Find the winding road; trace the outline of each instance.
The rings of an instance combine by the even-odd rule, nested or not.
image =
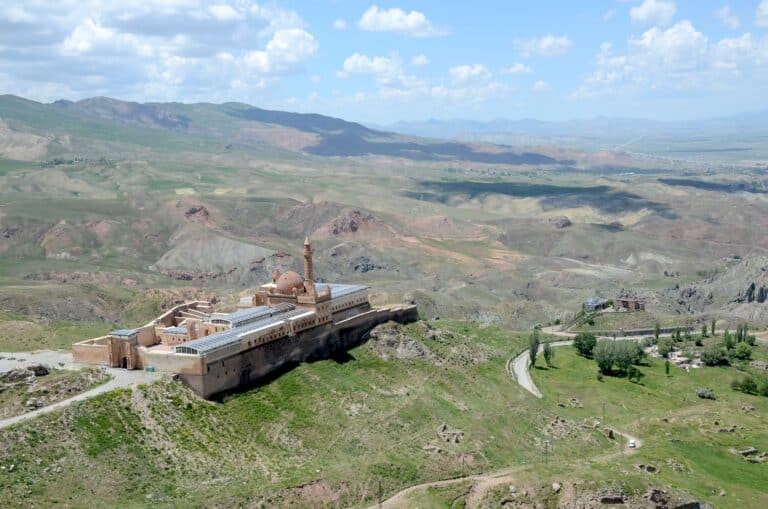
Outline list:
[[[30,412],[0,420],[0,430],[26,420],[34,418],[42,414],[52,412],[70,405],[78,401],[82,401],[115,389],[134,386],[143,383],[149,383],[162,377],[161,373],[152,373],[141,370],[129,370],[118,368],[106,368],[105,372],[113,377],[109,381],[72,397]],[[81,364],[75,363],[71,353],[63,351],[42,350],[33,352],[20,352],[8,353],[0,352],[0,372],[8,371],[12,369],[23,368],[31,364],[39,363],[55,368],[76,370],[88,366]]]
[[[484,496],[490,490],[497,486],[514,482],[516,473],[532,467],[529,463],[488,473],[465,476],[444,480],[417,484],[401,490],[379,504],[373,505],[367,509],[395,509],[409,506],[408,496],[420,490],[437,487],[443,487],[468,482],[472,484],[465,501],[465,508],[470,509],[478,507]],[[530,375],[530,359],[529,350],[526,350],[506,363],[506,368],[509,375],[513,378],[526,390],[538,398],[543,396],[534,383]],[[628,433],[614,428],[613,432],[626,439],[626,444],[621,450],[594,457],[594,461],[606,461],[625,454],[632,454],[643,445],[640,439]],[[576,334],[550,329],[543,332],[564,337],[572,337]],[[571,345],[574,340],[564,340],[549,343],[553,347],[559,347]],[[628,446],[631,441],[635,442],[635,447]],[[543,344],[539,349],[540,354],[543,350]]]

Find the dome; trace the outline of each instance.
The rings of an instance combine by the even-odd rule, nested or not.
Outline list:
[[[293,294],[293,291],[302,292],[304,289],[304,277],[293,271],[287,271],[279,276],[276,283],[276,290],[280,293],[289,295]]]

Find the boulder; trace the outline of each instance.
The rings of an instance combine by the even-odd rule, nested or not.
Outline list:
[[[27,370],[32,372],[36,377],[45,376],[50,373],[50,369],[46,366],[42,364],[36,363],[35,364],[31,364],[26,367]]]

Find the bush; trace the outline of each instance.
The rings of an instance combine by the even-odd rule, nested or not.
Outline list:
[[[755,380],[750,376],[748,376],[741,379],[736,379],[731,382],[732,389],[740,391],[749,394],[758,394],[758,386]]]
[[[673,344],[672,339],[664,338],[659,339],[657,344],[658,352],[662,357],[667,358],[671,352],[673,348]]]
[[[735,359],[742,360],[750,360],[752,353],[752,346],[745,342],[737,343],[732,354]]]
[[[602,372],[599,369],[596,376],[598,381],[602,382],[604,380],[604,376]]]
[[[715,341],[710,341],[704,348],[701,354],[701,359],[704,364],[709,366],[728,365],[729,361],[725,348],[719,343]]]
[[[706,399],[715,400],[715,395],[713,390],[708,388],[699,388],[696,392],[697,396],[702,399]]]
[[[585,357],[590,357],[593,355],[593,351],[597,342],[595,335],[591,333],[582,332],[577,335],[574,340],[573,346],[575,347],[579,354]]]

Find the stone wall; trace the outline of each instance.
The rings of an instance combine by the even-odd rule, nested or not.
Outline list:
[[[76,362],[91,364],[108,365],[110,357],[108,343],[109,339],[108,335],[74,344],[72,348],[73,357]]]
[[[317,327],[290,337],[283,338],[229,357],[206,363],[203,358],[202,373],[181,372],[180,376],[196,393],[205,398],[210,398],[215,395],[255,385],[298,363],[312,360],[326,358],[359,345],[367,339],[367,333],[375,326],[388,321],[407,323],[417,320],[418,316],[416,306],[403,306],[369,310],[338,322]]]

